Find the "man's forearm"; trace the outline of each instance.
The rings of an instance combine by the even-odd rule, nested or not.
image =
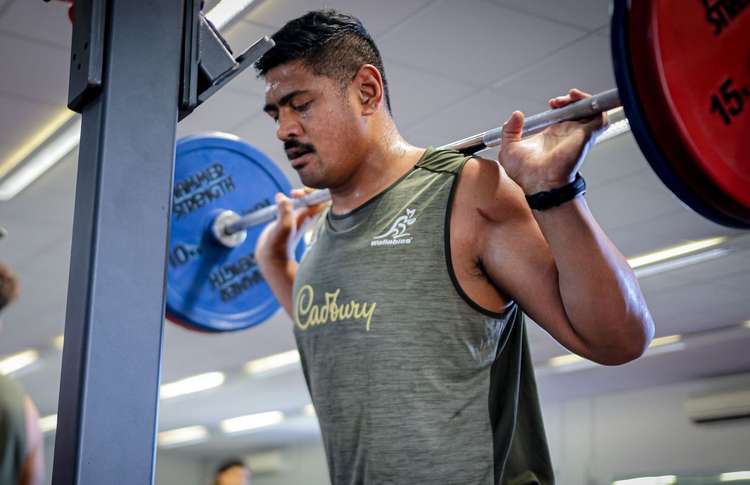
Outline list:
[[[291,258],[285,258],[259,257],[258,261],[261,272],[269,285],[276,298],[288,314],[293,318],[293,309],[292,296],[294,280],[298,266],[296,261]]]
[[[559,290],[566,313],[573,328],[598,362],[619,363],[633,359],[642,353],[653,335],[653,324],[637,281],[625,258],[604,233],[593,217],[583,197],[579,197],[558,207],[542,211],[534,211],[534,215],[552,252],[558,272]]]

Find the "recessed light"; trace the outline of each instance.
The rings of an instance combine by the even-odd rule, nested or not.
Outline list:
[[[161,432],[158,435],[158,442],[160,447],[170,447],[207,440],[208,436],[208,430],[203,426],[190,426]]]
[[[249,362],[245,365],[245,369],[248,373],[257,375],[263,373],[273,370],[293,365],[300,361],[300,356],[298,350],[293,350],[281,353],[258,359]]]
[[[55,135],[24,159],[24,163],[0,182],[0,200],[9,200],[26,188],[38,178],[72,151],[79,143],[81,124],[80,119],[59,128]]]
[[[47,433],[56,430],[57,424],[57,414],[53,414],[55,415],[50,415],[40,418],[38,422],[40,429],[42,433]]]
[[[737,481],[742,480],[750,480],[750,471],[735,471],[737,472],[722,473],[719,478],[721,482]]]
[[[160,398],[167,399],[215,388],[222,385],[225,380],[225,375],[220,372],[211,372],[193,376],[172,382],[164,384],[160,386]]]
[[[45,143],[56,132],[73,118],[76,113],[64,107],[47,125],[35,131],[33,136],[22,145],[15,150],[11,155],[0,164],[0,178],[4,177],[14,169],[25,159]]]
[[[0,360],[0,374],[8,375],[18,371],[32,364],[37,361],[39,356],[37,351],[32,349],[33,350],[28,350],[11,355]]]
[[[666,475],[662,476],[642,477],[623,480],[620,480],[613,482],[613,485],[671,485],[676,483],[677,479],[676,475]]]
[[[687,255],[693,253],[719,245],[726,241],[727,237],[715,237],[696,241],[690,242],[667,248],[628,259],[629,265],[634,269],[664,261],[681,256]]]
[[[64,345],[64,335],[59,335],[53,339],[53,346],[59,350],[62,350]]]
[[[284,418],[283,412],[277,411],[271,411],[269,412],[259,413],[231,418],[221,421],[220,428],[226,433],[233,433],[252,430],[273,425],[281,422]]]
[[[680,342],[682,339],[682,335],[671,335],[667,336],[659,337],[652,339],[649,347],[653,348],[676,343]]]

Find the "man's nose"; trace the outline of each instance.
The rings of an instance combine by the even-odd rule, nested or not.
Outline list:
[[[292,138],[296,138],[300,137],[302,133],[301,126],[293,116],[280,114],[279,117],[277,132],[277,138],[282,141],[286,141]]]

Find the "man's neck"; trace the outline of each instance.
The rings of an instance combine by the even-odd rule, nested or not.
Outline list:
[[[355,209],[377,195],[390,186],[411,169],[421,157],[425,150],[414,146],[405,141],[394,127],[386,131],[386,135],[368,145],[364,159],[346,183],[338,187],[330,188],[332,199],[332,213],[337,214],[345,214]]]

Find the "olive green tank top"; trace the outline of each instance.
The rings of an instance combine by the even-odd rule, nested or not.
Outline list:
[[[455,152],[428,149],[413,168],[385,191],[346,215],[325,214],[319,221],[310,246],[300,263],[294,285],[294,329],[309,390],[317,413],[333,484],[547,484],[554,483],[521,311],[514,304],[500,314],[487,311],[468,298],[461,289],[451,268],[449,224],[452,202],[458,176],[467,158]]]
[[[25,458],[27,446],[25,409],[25,393],[20,385],[4,375],[0,374],[0,485],[17,485]]]

